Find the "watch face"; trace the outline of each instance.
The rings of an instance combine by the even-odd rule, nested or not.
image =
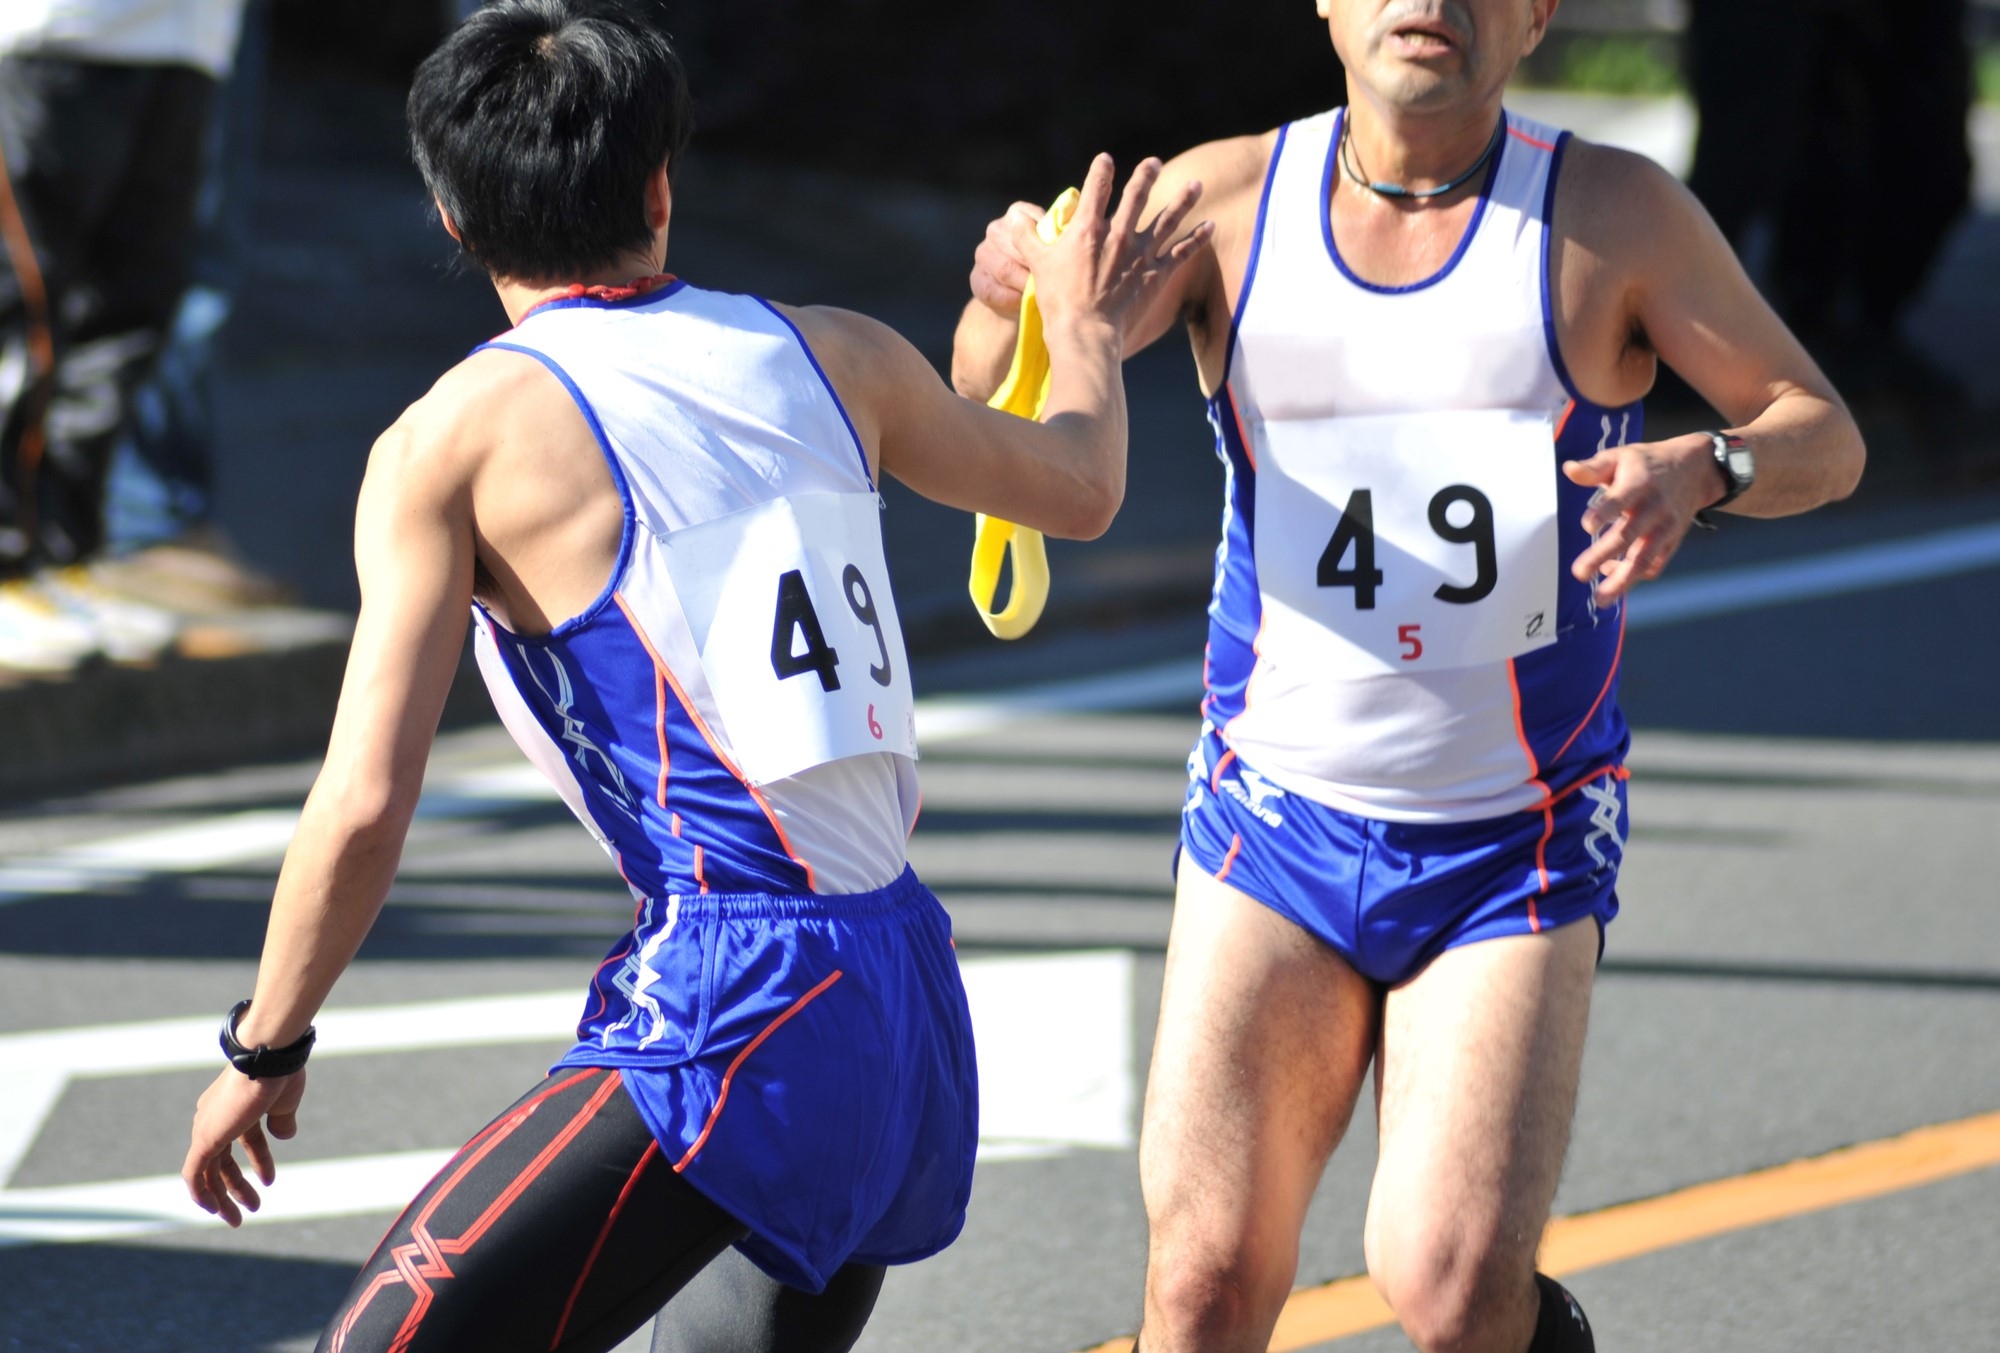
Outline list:
[[[1737,480],[1747,483],[1754,479],[1754,460],[1748,449],[1730,449],[1727,456],[1729,473]]]

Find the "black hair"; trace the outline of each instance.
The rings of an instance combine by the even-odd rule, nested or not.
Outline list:
[[[628,251],[646,249],[654,237],[645,215],[645,182],[663,163],[677,170],[692,129],[692,103],[682,65],[667,35],[636,7],[616,0],[494,0],[476,11],[418,68],[407,104],[414,160],[427,185],[456,225],[464,251],[491,274],[531,281],[557,281],[610,265]]]

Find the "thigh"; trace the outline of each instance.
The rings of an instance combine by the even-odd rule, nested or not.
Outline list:
[[[1565,1154],[1583,1049],[1599,939],[1598,924],[1588,919],[1549,932],[1483,941],[1447,951],[1385,999],[1377,1073],[1380,1152],[1365,1231],[1370,1268],[1379,1285],[1396,1287],[1400,1265],[1474,1265],[1497,1278],[1529,1275]],[[1418,1287],[1441,1274],[1427,1273],[1412,1279]]]
[[[738,1251],[722,1255],[698,1275],[661,1312],[653,1334],[652,1353],[846,1353],[854,1346],[874,1307],[887,1271],[879,1265],[848,1263],[837,1271],[822,1292],[813,1295],[772,1279]]]
[[[698,1270],[743,1234],[745,1228],[673,1172],[613,1070],[561,1071],[492,1122],[464,1147],[396,1221],[321,1338],[319,1353],[433,1353],[477,1348],[483,1353],[603,1353],[625,1338]]]
[[[1147,1088],[1140,1150],[1142,1183],[1153,1240],[1153,1264],[1225,1263],[1261,1288],[1275,1277],[1280,1302],[1296,1267],[1298,1232],[1326,1159],[1345,1130],[1373,1049],[1377,1000],[1374,988],[1324,944],[1270,909],[1205,873],[1183,856],[1157,1030]]]

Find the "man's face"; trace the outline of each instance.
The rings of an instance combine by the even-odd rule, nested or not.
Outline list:
[[[1350,76],[1391,106],[1413,110],[1441,110],[1484,97],[1504,85],[1522,58],[1539,43],[1558,0],[1317,0],[1318,13],[1327,20],[1334,45]]]

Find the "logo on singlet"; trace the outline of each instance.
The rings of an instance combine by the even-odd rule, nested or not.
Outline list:
[[[589,735],[583,722],[572,714],[576,696],[570,677],[562,661],[553,652],[547,655],[556,675],[557,691],[551,692],[536,670],[533,660],[525,647],[517,644],[516,648],[528,673],[564,724],[560,739],[572,747],[571,756],[583,774],[579,778],[589,782],[590,757],[595,756],[602,764],[607,776],[601,783],[613,804],[635,822],[641,817],[639,800],[615,763]]]
[[[1607,413],[1601,416],[1601,436],[1596,451],[1601,454],[1615,446],[1622,447],[1626,445],[1629,437],[1630,412],[1621,415],[1614,444],[1612,439],[1614,435],[1611,416]],[[1600,615],[1595,586],[1588,590],[1586,603],[1593,627],[1598,623]],[[1592,496],[1591,502],[1594,507],[1605,491],[1600,490]],[[1593,545],[1602,532],[1592,535]]]

